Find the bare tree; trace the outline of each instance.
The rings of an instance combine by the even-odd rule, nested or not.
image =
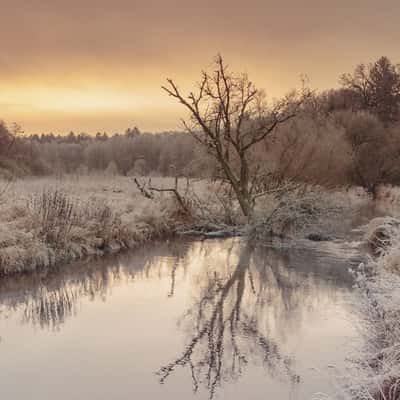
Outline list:
[[[298,112],[305,98],[309,96],[309,91],[304,89],[300,94],[293,92],[277,102],[272,106],[268,106],[264,91],[256,88],[246,74],[236,75],[229,71],[221,56],[217,56],[215,63],[215,69],[211,73],[203,72],[198,88],[196,92],[190,92],[188,96],[183,96],[175,82],[171,79],[167,79],[168,85],[162,87],[168,94],[178,100],[190,113],[190,119],[183,122],[186,130],[214,156],[221,167],[223,178],[231,185],[239,203],[243,214],[247,217],[251,217],[255,199],[267,192],[262,179],[266,174],[262,170],[260,165],[250,165],[249,156],[252,148],[273,133],[278,126],[293,118]]]
[[[371,101],[370,81],[368,76],[368,72],[367,67],[363,64],[359,64],[355,69],[353,74],[348,73],[341,75],[340,82],[344,88],[346,88],[356,93],[359,104],[356,106],[361,109],[366,109],[370,107],[372,100]]]
[[[356,94],[356,109],[368,110],[376,114],[386,125],[398,120],[400,115],[400,67],[397,65],[393,65],[387,57],[381,57],[375,62],[367,66],[363,64],[358,65],[353,74],[346,74],[342,75],[341,80],[342,85]]]

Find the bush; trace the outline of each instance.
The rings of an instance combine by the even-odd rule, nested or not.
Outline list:
[[[78,221],[79,216],[77,210],[76,204],[64,192],[57,190],[52,191],[43,191],[42,193],[34,195],[31,200],[30,205],[31,210],[35,212],[39,219],[39,234],[42,239],[53,247],[56,248],[61,248],[66,242],[72,228]]]
[[[351,147],[351,163],[349,167],[348,178],[350,184],[364,187],[375,199],[380,185],[400,183],[400,168],[398,164],[398,156],[400,153],[400,142],[395,128],[390,128],[386,127],[374,116],[365,112],[352,113],[348,112],[340,115],[340,119],[346,131],[345,136]]]

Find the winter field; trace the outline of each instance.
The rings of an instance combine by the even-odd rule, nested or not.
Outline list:
[[[143,242],[158,238],[164,238],[179,230],[197,229],[206,230],[223,230],[230,226],[248,229],[236,203],[219,184],[204,180],[179,180],[178,188],[187,209],[183,210],[173,193],[160,191],[153,193],[154,199],[147,198],[139,189],[132,177],[95,175],[85,176],[66,175],[61,178],[37,178],[21,179],[11,183],[3,182],[0,200],[1,213],[0,238],[0,273],[5,274],[33,270],[43,267],[49,267],[89,255],[99,255],[112,251],[135,247]],[[264,197],[258,201],[252,225],[257,235],[273,234],[279,236],[303,230],[309,225],[322,224],[329,225],[331,216],[360,205],[366,201],[358,191],[329,193],[314,189],[300,196],[296,194],[284,199],[274,196]],[[175,181],[171,178],[151,178],[151,186],[161,189],[175,188]],[[141,182],[148,184],[148,178],[139,178]]]
[[[166,235],[171,232],[173,223],[169,218],[173,210],[173,201],[150,201],[142,196],[131,178],[94,176],[80,177],[73,176],[60,179],[52,178],[19,180],[10,184],[5,183],[1,199],[0,252],[0,273],[5,274],[32,270],[42,267],[50,267],[62,262],[69,261],[89,255],[100,255],[108,251],[115,251],[125,248],[132,248],[143,242],[160,235]],[[155,182],[161,186],[170,184],[166,178]]]
[[[91,176],[71,176],[59,178],[43,178],[18,180],[12,183],[2,182],[0,202],[1,211],[0,238],[0,274],[8,274],[33,270],[44,267],[52,267],[58,264],[91,255],[98,255],[134,247],[152,239],[165,238],[172,234],[177,228],[197,221],[221,223],[228,218],[236,218],[234,209],[230,210],[230,216],[226,216],[223,211],[224,204],[219,201],[213,184],[202,181],[178,182],[178,188],[190,208],[190,215],[183,214],[173,195],[167,192],[158,192],[153,199],[146,198],[140,191],[132,177],[95,175]],[[174,188],[175,180],[171,178],[152,178],[151,184],[159,189]],[[140,180],[148,182],[148,178]]]

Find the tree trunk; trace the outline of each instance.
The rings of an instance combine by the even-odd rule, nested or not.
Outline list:
[[[244,154],[239,154],[240,158],[240,177],[239,181],[230,181],[237,198],[242,211],[243,215],[249,219],[252,214],[252,207],[251,196],[249,192],[249,173],[248,164]]]
[[[241,209],[245,217],[250,218],[252,213],[252,212],[249,200],[245,197],[240,189],[239,190],[238,192],[235,190]]]
[[[244,156],[244,154],[239,154],[241,166],[240,174],[240,178],[237,178],[230,165],[226,159],[224,158],[225,156],[220,148],[217,148],[217,159],[220,163],[226,177],[234,191],[238,201],[243,214],[245,217],[250,218],[251,214],[251,204],[250,197],[248,189],[248,166],[247,161]]]

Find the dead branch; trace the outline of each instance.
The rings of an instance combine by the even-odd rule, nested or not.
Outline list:
[[[169,193],[173,193],[179,205],[183,211],[187,214],[191,213],[188,207],[187,207],[185,199],[181,195],[178,190],[177,179],[175,181],[175,188],[158,188],[151,185],[151,177],[147,184],[139,182],[137,178],[134,178],[134,182],[140,191],[143,196],[149,199],[154,199],[154,192],[164,193],[163,192]]]
[[[149,199],[154,199],[154,195],[147,189],[145,184],[144,183],[142,184],[139,182],[137,178],[134,178],[134,181],[137,187],[143,196]]]

